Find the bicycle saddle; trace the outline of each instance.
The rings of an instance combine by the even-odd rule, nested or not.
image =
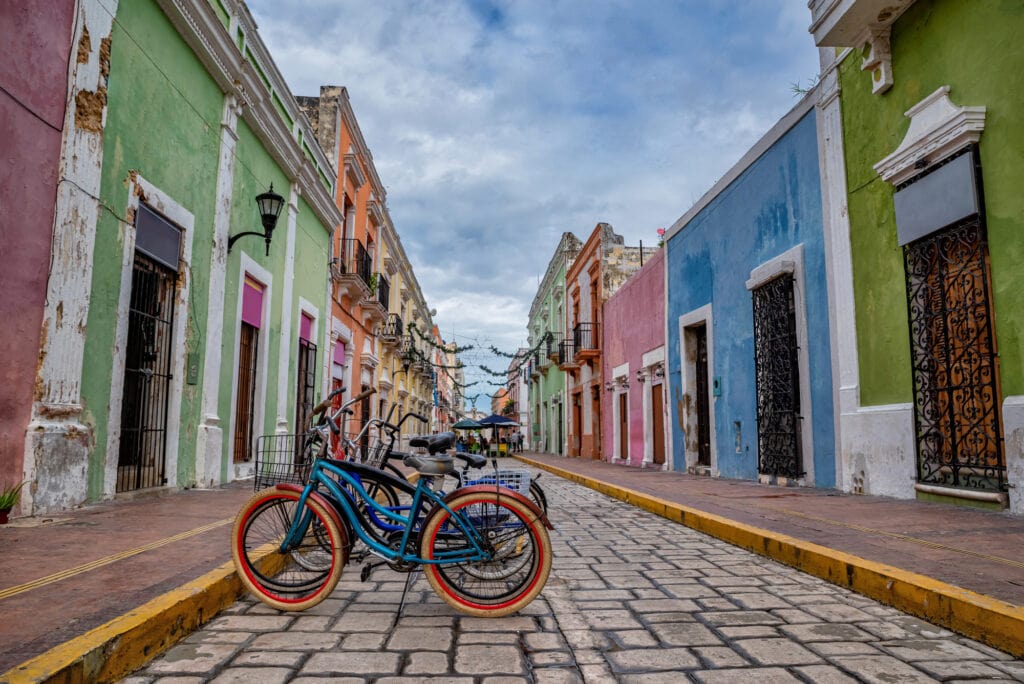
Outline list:
[[[454,460],[450,456],[444,455],[434,455],[408,454],[403,460],[404,464],[417,470],[420,474],[429,476],[436,475],[447,475],[455,471]]]
[[[452,432],[445,432],[439,434],[427,436],[413,437],[409,442],[409,447],[426,448],[429,454],[432,455],[442,452],[451,447],[455,442],[455,434]]]

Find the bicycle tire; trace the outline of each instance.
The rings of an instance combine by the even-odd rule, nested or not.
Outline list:
[[[347,558],[348,540],[346,533],[338,526],[335,513],[314,499],[307,499],[306,506],[312,517],[302,543],[293,549],[283,551],[278,547],[290,527],[302,492],[276,487],[262,490],[254,494],[237,514],[232,531],[232,557],[241,582],[265,604],[283,611],[301,611],[316,605],[330,595],[339,580]],[[309,554],[305,563],[296,562],[295,554]]]
[[[452,512],[466,514],[488,545],[492,556],[490,560],[440,564],[424,564],[423,571],[435,593],[448,604],[460,612],[479,617],[501,617],[518,611],[533,601],[543,588],[550,574],[552,555],[550,538],[542,520],[527,506],[510,496],[503,496],[499,493],[478,491],[451,495],[445,500]],[[420,540],[420,556],[429,561],[439,558],[441,554],[469,548],[470,542],[451,518],[453,513],[438,506],[423,525]]]
[[[548,504],[546,495],[544,491],[536,480],[531,480],[529,487],[529,496],[538,506],[546,516],[548,512]]]

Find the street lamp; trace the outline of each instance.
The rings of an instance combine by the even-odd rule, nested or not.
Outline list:
[[[256,201],[260,212],[261,220],[264,229],[263,233],[256,231],[248,231],[229,236],[228,247],[229,253],[233,245],[239,238],[250,235],[255,235],[264,237],[266,245],[266,255],[269,256],[271,240],[280,213],[284,203],[284,198],[273,191],[272,183],[268,191],[257,196]]]

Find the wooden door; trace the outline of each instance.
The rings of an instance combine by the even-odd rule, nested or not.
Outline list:
[[[652,411],[653,451],[652,456],[654,464],[663,465],[665,462],[665,436],[663,411],[664,412],[663,384],[652,385],[652,392],[651,403]]]

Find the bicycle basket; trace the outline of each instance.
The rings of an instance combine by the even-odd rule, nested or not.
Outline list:
[[[254,489],[258,490],[281,483],[290,483],[304,485],[308,480],[314,456],[305,452],[304,448],[308,434],[273,434],[261,436],[257,439]]]
[[[499,469],[496,471],[486,471],[479,477],[475,477],[464,484],[466,485],[491,484],[495,483],[528,497],[531,478],[530,471],[523,469]]]
[[[374,436],[364,437],[362,441],[355,442],[350,459],[374,467],[382,467],[387,450],[387,441],[381,439],[379,436],[373,435]]]

